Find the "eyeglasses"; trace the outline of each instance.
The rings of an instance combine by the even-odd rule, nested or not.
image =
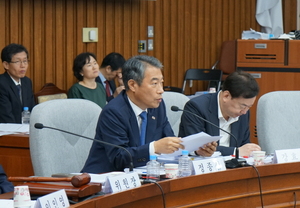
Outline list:
[[[239,103],[238,102],[240,110],[250,109],[252,106],[249,106],[245,104]]]
[[[25,60],[21,61],[9,62],[17,65],[21,65],[23,63],[25,65],[27,65],[29,62],[29,60]]]

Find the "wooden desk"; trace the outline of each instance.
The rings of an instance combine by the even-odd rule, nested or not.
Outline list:
[[[8,177],[9,176],[30,176],[34,175],[33,169],[31,161],[29,146],[29,135],[17,134],[13,135],[8,135],[0,136],[0,163],[3,167]]]
[[[235,169],[220,172],[187,177],[179,179],[175,179],[159,182],[165,193],[166,203],[166,207],[191,207],[212,208],[241,207],[250,208],[261,207],[260,196],[258,181],[256,171],[251,167]],[[261,177],[264,207],[266,208],[275,207],[293,207],[294,193],[299,201],[300,191],[300,163],[289,163],[287,164],[280,164],[268,165],[257,167]],[[124,208],[137,208],[154,207],[156,208],[163,207],[163,203],[161,193],[158,187],[154,184],[147,184],[135,189],[130,190],[114,194],[110,194],[85,201],[71,206],[73,208],[113,207]],[[298,200],[298,206],[300,203]]]

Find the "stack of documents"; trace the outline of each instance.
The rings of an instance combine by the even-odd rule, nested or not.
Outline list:
[[[4,135],[15,134],[23,133],[24,134],[29,134],[29,124],[14,124],[6,123],[8,124],[1,123],[0,126],[0,136]]]

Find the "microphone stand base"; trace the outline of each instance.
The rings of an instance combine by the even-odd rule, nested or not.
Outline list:
[[[247,161],[245,159],[241,158],[237,159],[238,158],[233,158],[233,159],[225,161],[225,164],[226,168],[231,169],[236,168],[243,167],[247,166]]]

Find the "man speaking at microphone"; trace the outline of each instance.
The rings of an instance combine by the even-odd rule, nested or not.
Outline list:
[[[103,109],[100,115],[96,130],[96,134],[95,139],[111,143],[126,148],[132,156],[134,167],[144,166],[149,160],[149,155],[156,154],[165,154],[172,153],[180,148],[184,149],[181,139],[175,136],[167,118],[166,113],[165,105],[162,99],[163,87],[163,76],[161,70],[163,66],[156,58],[148,56],[135,56],[126,61],[122,70],[122,78],[124,83],[125,89],[121,94],[109,102]],[[114,171],[122,171],[129,166],[130,161],[128,153],[121,148],[113,147],[94,142],[91,148],[89,155],[82,172],[95,173],[100,173]],[[207,155],[212,155],[216,148],[216,144],[212,145],[208,144],[202,151],[205,151]]]
[[[262,149],[256,144],[250,142],[249,119],[249,109],[254,103],[257,95],[259,91],[259,87],[255,79],[248,73],[240,71],[236,71],[229,75],[224,82],[221,92],[202,95],[192,99],[186,103],[181,119],[179,132],[179,136],[182,137],[201,132],[205,132],[213,136],[221,135],[222,137],[218,144],[217,150],[221,152],[224,155],[231,155],[235,153],[235,148],[239,147],[240,156],[249,156],[252,151],[258,151]],[[209,121],[237,137],[237,141],[228,134],[224,132],[212,125],[193,115],[193,113]]]

